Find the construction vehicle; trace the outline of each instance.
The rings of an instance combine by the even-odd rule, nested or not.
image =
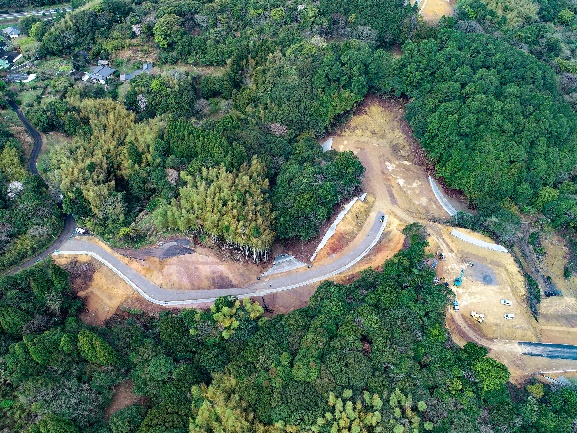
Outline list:
[[[459,287],[461,286],[463,277],[466,270],[462,269],[460,275],[454,281],[454,286]]]
[[[471,311],[471,315],[478,323],[482,323],[484,320],[485,315],[481,313],[477,313],[476,311]]]

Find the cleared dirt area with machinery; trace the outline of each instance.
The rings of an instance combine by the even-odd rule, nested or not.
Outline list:
[[[351,150],[359,157],[366,168],[363,190],[375,197],[375,206],[387,212],[390,222],[387,231],[390,237],[398,237],[404,225],[416,221],[425,225],[430,235],[430,254],[442,252],[445,259],[439,260],[436,266],[438,278],[444,278],[453,290],[460,305],[460,311],[451,311],[448,316],[449,329],[457,342],[474,341],[489,347],[493,356],[511,366],[515,381],[525,376],[530,371],[545,370],[554,363],[557,368],[565,368],[574,362],[524,356],[514,343],[505,343],[509,340],[541,341],[541,326],[528,311],[525,300],[526,291],[523,277],[512,255],[485,249],[460,240],[450,234],[451,228],[431,221],[447,218],[447,213],[440,207],[430,187],[420,151],[403,116],[403,104],[396,101],[385,102],[374,99],[366,102],[346,126],[337,134],[333,136],[333,148],[340,151]],[[569,313],[577,321],[577,304],[567,298],[545,299],[541,309],[547,315],[547,302],[564,305],[563,313],[558,316],[556,310],[552,315],[566,322]],[[463,233],[489,243],[494,242],[485,236],[460,228]],[[465,272],[461,286],[456,288],[452,283],[464,268]],[[483,323],[479,323],[470,315],[471,310],[484,315]],[[465,211],[465,204],[449,199],[456,209]],[[561,326],[560,333],[567,332],[577,336],[570,328]],[[504,314],[514,314],[514,319],[506,320]],[[512,305],[503,305],[500,300],[508,300]],[[389,239],[389,246],[396,244]],[[374,255],[378,257],[378,248]]]
[[[435,222],[449,217],[432,192],[422,153],[403,117],[403,103],[398,101],[383,101],[372,98],[367,100],[347,124],[333,136],[333,148],[339,151],[352,150],[367,169],[362,187],[370,199],[364,207],[353,208],[337,229],[318,265],[353,247],[363,237],[366,226],[363,221],[356,222],[355,213],[370,222],[381,208],[388,216],[388,223],[380,241],[364,259],[336,280],[347,283],[361,270],[369,266],[377,268],[403,246],[402,228],[407,224],[418,221],[425,226],[430,236],[430,265],[435,266],[438,278],[452,288],[459,303],[460,311],[448,311],[447,324],[455,341],[461,344],[471,341],[487,346],[492,356],[508,365],[515,381],[521,381],[531,372],[554,369],[571,369],[577,362],[523,356],[515,341],[542,341],[542,334],[565,333],[575,335],[569,327],[573,320],[577,320],[577,306],[574,298],[545,299],[542,306],[544,322],[555,328],[554,332],[533,319],[525,303],[525,286],[523,277],[511,254],[485,249],[451,236],[451,228]],[[134,258],[122,257],[125,262],[151,280],[172,288],[242,286],[253,282],[263,269],[258,266],[221,259],[211,250],[177,244],[173,247],[193,250],[171,257],[163,257],[167,252],[167,247],[162,251],[123,252]],[[315,285],[265,296],[266,304],[277,313],[286,312],[306,305]],[[87,291],[94,292],[95,299],[106,298],[106,290],[124,285],[115,275],[103,276],[106,282],[94,289],[97,278],[93,278]],[[490,243],[491,239],[463,229],[458,229],[469,236]],[[466,210],[464,203],[448,198],[455,209]],[[462,285],[455,287],[453,283],[464,269]],[[472,311],[483,315],[482,324],[470,315]],[[515,319],[505,320],[505,314],[513,314]],[[112,311],[114,302],[105,303]]]

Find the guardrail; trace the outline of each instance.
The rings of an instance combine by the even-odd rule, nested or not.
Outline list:
[[[444,195],[439,189],[434,181],[430,175],[428,178],[432,190],[437,200],[443,209],[451,216],[457,215],[457,210],[453,207]]]
[[[219,296],[198,299],[178,300],[171,300],[165,301],[157,299],[147,293],[122,272],[105,259],[96,253],[82,250],[62,251],[57,250],[52,254],[57,255],[87,255],[101,262],[115,273],[131,287],[147,300],[157,305],[172,306],[180,306],[214,302]],[[384,215],[383,220],[379,229],[378,233],[369,246],[357,257],[343,266],[325,275],[298,283],[278,288],[272,288],[263,290],[259,289],[253,292],[243,293],[243,289],[238,289],[240,293],[233,295],[239,298],[258,296],[262,296],[268,294],[292,289],[301,287],[321,281],[339,274],[343,272],[357,263],[376,245],[385,229],[388,220],[388,216]]]
[[[367,248],[356,258],[340,268],[330,273],[323,276],[314,278],[303,282],[283,287],[261,290],[257,290],[256,295],[261,296],[268,294],[301,287],[318,282],[337,275],[343,272],[357,263],[376,245],[385,229],[387,222],[389,216],[385,215],[377,236],[375,238]]]
[[[507,253],[509,251],[506,248],[500,245],[483,241],[475,238],[457,230],[456,228],[451,231],[451,235],[452,235],[465,242],[470,243],[476,246],[490,250],[494,251],[499,252]]]

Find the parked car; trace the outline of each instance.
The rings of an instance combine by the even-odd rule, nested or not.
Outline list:
[[[455,311],[459,311],[460,309],[459,304],[457,300],[456,299],[453,303],[453,307]]]
[[[514,319],[515,317],[516,316],[512,313],[508,313],[504,315],[504,318],[508,320]]]
[[[500,302],[502,305],[511,306],[512,304],[512,302],[506,299],[501,299]]]

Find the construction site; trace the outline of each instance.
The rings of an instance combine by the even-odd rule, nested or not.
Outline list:
[[[471,340],[488,348],[491,356],[508,365],[514,382],[521,382],[534,372],[553,370],[577,370],[577,361],[523,355],[523,349],[517,342],[572,343],[574,334],[573,324],[577,317],[577,303],[574,292],[566,291],[565,296],[544,299],[540,307],[540,322],[536,321],[528,310],[524,277],[513,255],[489,238],[468,230],[443,224],[456,210],[466,210],[466,202],[449,197],[426,169],[422,152],[403,116],[403,102],[368,99],[347,124],[331,136],[331,147],[338,151],[351,151],[357,155],[366,169],[363,185],[364,198],[351,204],[339,216],[338,224],[327,223],[325,231],[332,225],[332,235],[323,241],[324,246],[316,252],[319,238],[307,245],[301,243],[285,246],[286,256],[312,257],[315,268],[344,255],[361,238],[380,209],[387,214],[386,228],[377,244],[357,263],[331,279],[340,282],[348,282],[363,269],[370,267],[376,268],[402,248],[404,237],[402,230],[408,223],[419,222],[425,226],[429,235],[429,265],[435,270],[438,282],[451,288],[455,295],[455,303],[448,308],[447,327],[455,342],[462,345]],[[266,267],[241,263],[219,256],[213,249],[174,242],[146,250],[118,252],[101,245],[132,269],[163,288],[178,289],[216,289],[230,287],[245,287],[265,275]],[[141,298],[124,281],[100,264],[86,257],[83,261],[93,270],[89,281],[83,281],[84,290],[77,294],[87,300],[86,318],[95,323],[104,321],[119,309],[143,309],[151,312],[160,309]],[[309,285],[266,295],[261,299],[272,312],[283,313],[306,305],[317,284]],[[66,267],[77,259],[61,254],[56,261]],[[306,272],[306,267],[284,273]]]

